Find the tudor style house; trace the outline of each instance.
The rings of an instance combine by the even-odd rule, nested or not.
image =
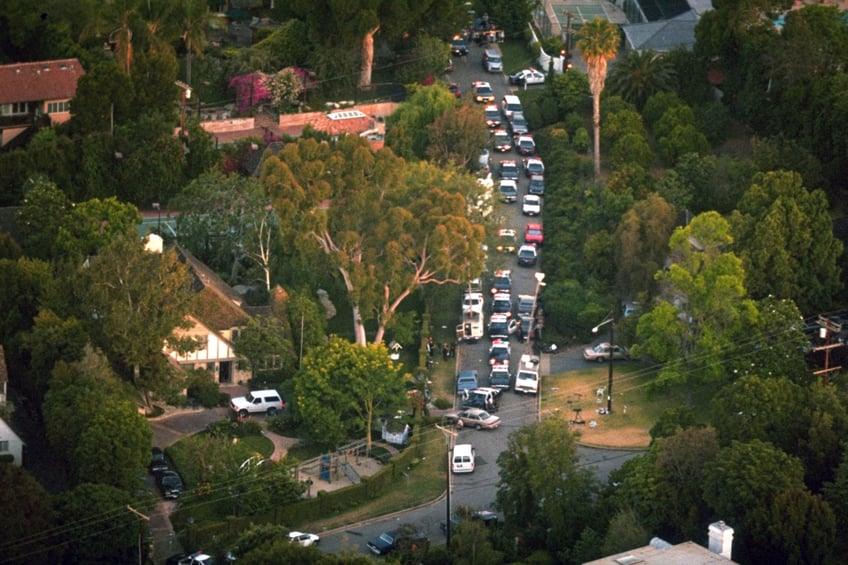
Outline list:
[[[17,138],[24,139],[38,128],[64,123],[70,119],[70,100],[75,96],[79,78],[86,73],[77,59],[68,59],[0,65],[0,147],[5,146]]]
[[[196,292],[194,306],[189,316],[192,327],[186,330],[177,328],[174,333],[181,337],[189,337],[198,341],[200,348],[188,353],[182,353],[165,348],[165,352],[172,361],[184,369],[208,370],[218,384],[233,384],[250,379],[250,372],[239,367],[239,359],[234,348],[234,341],[250,316],[243,308],[243,299],[211,269],[200,261],[184,248],[176,246],[177,253],[188,266],[193,279],[193,287]],[[149,237],[157,237],[154,233]]]

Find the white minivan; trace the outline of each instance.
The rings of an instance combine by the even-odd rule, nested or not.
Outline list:
[[[470,473],[474,471],[475,465],[475,450],[471,444],[459,444],[454,447],[452,459],[452,469],[453,473]]]

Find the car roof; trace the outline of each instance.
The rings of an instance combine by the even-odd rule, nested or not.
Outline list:
[[[476,88],[487,87],[491,88],[491,86],[489,82],[483,81],[474,81],[473,86]]]
[[[524,201],[529,200],[533,201],[540,202],[541,198],[537,195],[531,194],[527,194],[525,195],[524,196]]]
[[[511,228],[502,228],[498,230],[498,236],[503,237],[515,236],[516,234],[516,230]]]

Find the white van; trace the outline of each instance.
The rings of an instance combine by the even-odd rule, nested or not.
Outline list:
[[[504,95],[501,101],[501,110],[504,116],[508,120],[512,119],[513,113],[523,113],[523,107],[518,96],[512,95]]]
[[[475,465],[475,450],[471,444],[459,444],[454,447],[452,458],[452,469],[453,473],[470,473],[474,471]]]

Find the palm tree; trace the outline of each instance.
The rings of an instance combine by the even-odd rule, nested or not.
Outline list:
[[[594,170],[596,179],[600,176],[600,97],[603,90],[607,72],[607,62],[615,57],[620,41],[620,35],[618,26],[597,16],[593,21],[583,25],[579,32],[579,38],[576,45],[586,64],[590,87],[593,98],[594,154]]]
[[[191,70],[192,56],[202,54],[206,41],[206,25],[219,19],[217,15],[209,11],[206,0],[183,0],[180,10],[179,23],[180,35],[186,50],[186,83],[191,85]]]
[[[657,92],[673,90],[675,74],[674,69],[663,55],[653,50],[632,51],[615,63],[614,67],[610,70],[607,83],[611,93],[619,95],[625,100],[633,104],[641,111],[649,97]]]

